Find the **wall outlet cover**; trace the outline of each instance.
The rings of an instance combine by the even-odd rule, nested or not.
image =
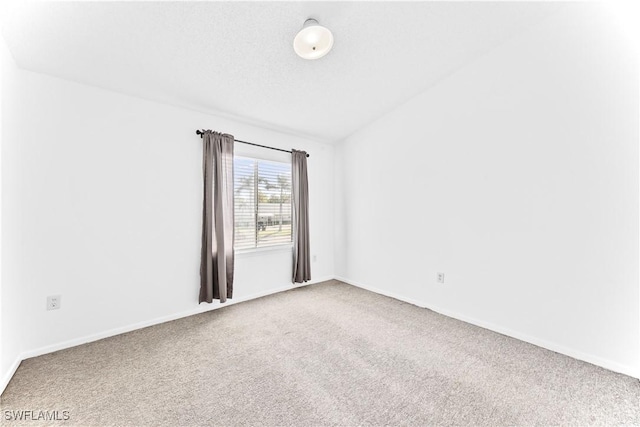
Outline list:
[[[52,296],[48,296],[47,299],[47,310],[55,310],[60,309],[61,303],[61,296],[59,295],[54,295]]]

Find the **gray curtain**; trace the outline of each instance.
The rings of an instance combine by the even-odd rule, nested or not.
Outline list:
[[[213,299],[219,299],[221,303],[232,297],[234,272],[234,203],[233,180],[233,162],[234,136],[210,131],[206,131],[203,135],[203,166],[204,188],[202,234],[201,267],[200,271],[201,281],[199,301],[211,303]]]
[[[309,203],[308,188],[307,165],[307,153],[303,151],[292,150],[292,184],[293,218],[293,283],[300,283],[305,282],[311,279],[310,258],[309,229]]]

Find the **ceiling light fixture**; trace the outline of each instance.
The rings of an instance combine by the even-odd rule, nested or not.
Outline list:
[[[301,57],[309,60],[321,58],[327,54],[331,49],[333,45],[333,36],[330,30],[320,25],[317,20],[310,18],[304,22],[302,29],[297,34],[294,40],[293,45],[295,52]]]

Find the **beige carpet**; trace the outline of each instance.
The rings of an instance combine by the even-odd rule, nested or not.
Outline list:
[[[68,410],[69,421],[28,422],[24,425],[136,425],[140,426],[243,425],[313,426],[330,425],[640,425],[640,381],[401,302],[333,281],[281,293],[24,361],[2,397],[2,425],[14,425],[6,420],[6,410]]]

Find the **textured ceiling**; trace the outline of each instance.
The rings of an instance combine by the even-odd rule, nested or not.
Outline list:
[[[441,79],[554,12],[560,4],[543,2],[142,2],[13,2],[6,5],[1,18],[4,37],[18,65],[23,68],[144,98],[236,118],[252,123],[329,142],[338,141],[415,95],[434,85]],[[292,48],[293,38],[307,17],[313,17],[333,31],[335,39],[334,49],[323,59],[306,61],[296,56]]]

